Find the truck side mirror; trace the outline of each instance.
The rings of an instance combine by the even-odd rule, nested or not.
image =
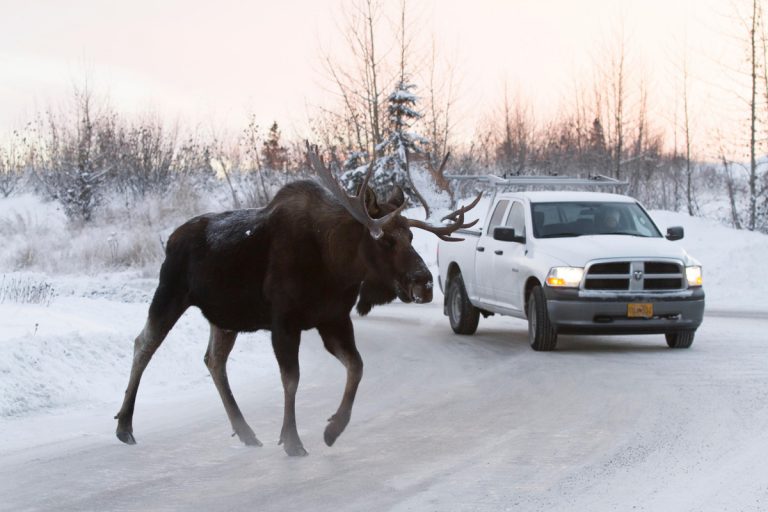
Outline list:
[[[493,237],[495,240],[512,242],[521,243],[525,243],[526,239],[525,236],[517,236],[515,232],[514,228],[504,227],[496,227],[493,232]]]
[[[680,226],[676,226],[674,227],[670,227],[667,229],[666,238],[671,241],[681,240],[684,236],[684,228]]]

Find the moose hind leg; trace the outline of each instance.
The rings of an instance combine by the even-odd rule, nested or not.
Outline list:
[[[284,415],[279,444],[283,445],[285,452],[290,456],[304,456],[308,453],[304,448],[297,431],[295,411],[295,399],[300,377],[299,360],[298,356],[300,340],[300,331],[291,329],[273,328],[272,335],[273,349],[279,365],[284,392]]]
[[[318,328],[326,349],[338,359],[347,368],[347,378],[343,397],[336,413],[329,418],[329,422],[324,432],[324,439],[327,446],[332,446],[340,434],[344,431],[350,420],[352,409],[358,386],[361,380],[363,372],[363,362],[355,345],[352,323],[348,317],[335,324],[324,324]]]
[[[130,445],[137,444],[133,435],[132,421],[137,393],[142,375],[151,358],[178,319],[186,309],[187,305],[177,298],[171,297],[171,300],[165,300],[168,296],[162,286],[157,290],[149,311],[149,315],[145,326],[134,342],[134,355],[129,380],[121,408],[114,418],[118,420],[116,435],[120,441]]]
[[[121,408],[115,417],[118,421],[116,433],[119,440],[129,445],[136,444],[133,434],[132,421],[139,384],[143,373],[151,358],[168,333],[161,333],[148,321],[144,328],[134,341],[134,356],[128,384]]]
[[[226,366],[227,360],[237,337],[238,332],[221,329],[211,324],[209,344],[204,360],[222,400],[224,407],[235,433],[244,444],[251,446],[262,446],[261,442],[256,438],[255,434],[244,418],[235,400],[228,381]]]

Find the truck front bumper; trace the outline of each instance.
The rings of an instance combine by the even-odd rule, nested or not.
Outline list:
[[[575,289],[555,289],[545,285],[544,289],[550,320],[558,333],[567,334],[657,334],[679,331],[694,330],[702,323],[705,302],[703,288],[693,288],[678,292],[621,294],[609,292],[591,292]],[[653,304],[653,314],[651,318],[628,318],[628,305],[631,303]]]

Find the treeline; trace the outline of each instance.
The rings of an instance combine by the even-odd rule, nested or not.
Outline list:
[[[294,158],[299,149],[283,146],[276,122],[263,137],[255,123],[250,124],[235,141],[223,141],[215,137],[192,133],[178,126],[169,126],[154,115],[131,120],[109,107],[107,101],[97,101],[91,91],[85,88],[75,91],[66,108],[57,111],[49,110],[15,132],[9,142],[0,149],[0,195],[7,197],[23,191],[31,191],[59,203],[69,219],[76,222],[89,222],[106,199],[117,198],[128,206],[151,195],[163,196],[173,187],[193,187],[205,192],[226,183],[235,207],[260,206],[268,201],[274,188],[304,170],[305,166]]]
[[[311,174],[306,159],[306,140],[285,140],[276,121],[265,131],[252,120],[235,139],[225,140],[189,132],[178,126],[169,126],[153,116],[130,120],[95,99],[90,90],[76,90],[66,110],[48,111],[16,132],[8,144],[0,150],[0,192],[4,197],[27,189],[59,202],[70,220],[88,223],[105,199],[115,197],[128,204],[152,195],[165,195],[172,186],[193,186],[201,190],[225,188],[234,208],[264,206],[282,184]],[[395,181],[421,197],[413,203],[428,202],[435,194],[418,190],[411,175],[421,175],[420,185],[450,194],[452,200],[463,194],[444,178],[444,174],[478,174],[609,175],[629,182],[629,192],[652,208],[676,210],[686,208],[686,159],[664,150],[661,135],[643,135],[642,130],[627,138],[625,149],[619,154],[599,118],[568,118],[537,127],[519,104],[512,108],[505,106],[500,117],[487,125],[467,148],[449,146],[436,159],[433,142],[413,131],[417,117],[404,116],[382,131],[392,147],[379,144],[379,183],[384,192]],[[323,144],[319,138],[314,141],[342,180],[345,172],[359,175],[368,168],[370,155],[338,139],[336,144]],[[696,163],[697,187],[709,189],[722,185],[723,176]],[[391,156],[408,154],[407,175],[399,180],[393,176],[406,163]],[[411,97],[409,106],[417,113],[417,96]]]
[[[768,90],[768,73],[759,51],[768,56],[768,43],[750,32],[752,94],[748,164],[728,156],[724,140],[719,150],[697,157],[692,141],[687,68],[680,73],[682,106],[671,123],[657,114],[643,76],[633,75],[626,41],[621,37],[607,46],[604,62],[596,63],[593,82],[579,86],[551,119],[538,120],[524,95],[505,93],[496,110],[488,113],[470,141],[459,141],[456,133],[458,88],[455,68],[446,65],[433,45],[427,56],[416,52],[404,1],[397,14],[398,24],[382,17],[383,3],[373,0],[350,0],[349,16],[344,22],[350,55],[321,55],[331,87],[337,91],[337,103],[318,108],[310,122],[309,134],[284,136],[277,121],[263,129],[254,118],[234,137],[221,138],[165,123],[156,117],[129,119],[96,98],[87,87],[75,91],[66,109],[46,111],[17,132],[0,151],[0,194],[7,196],[26,188],[60,203],[67,216],[75,222],[89,222],[106,199],[117,197],[128,206],[149,195],[163,195],[175,186],[224,191],[235,208],[263,206],[283,183],[309,175],[305,144],[316,146],[347,189],[354,190],[369,167],[374,167],[373,186],[384,195],[395,183],[403,188],[413,205],[421,205],[428,214],[438,199],[451,205],[471,192],[446,179],[446,174],[605,175],[628,182],[628,192],[649,207],[700,214],[714,201],[724,204],[721,214],[736,227],[768,232],[768,177],[760,157],[762,117],[768,116],[768,106],[763,110],[755,91]],[[751,25],[762,30],[762,16],[758,0],[752,0]]]

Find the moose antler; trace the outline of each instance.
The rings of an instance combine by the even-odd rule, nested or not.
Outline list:
[[[406,205],[406,201],[394,211],[380,218],[374,219],[369,214],[366,204],[366,195],[370,178],[373,174],[375,160],[372,160],[361,186],[356,196],[349,196],[341,187],[330,171],[323,163],[316,150],[308,146],[308,156],[311,165],[325,186],[331,193],[357,221],[364,225],[369,231],[372,237],[377,240],[383,236],[383,227],[402,211]]]
[[[442,240],[447,241],[461,241],[465,239],[451,236],[455,231],[473,226],[480,220],[478,219],[466,224],[464,222],[464,214],[473,208],[477,205],[482,196],[482,191],[470,204],[459,209],[443,217],[441,220],[449,220],[453,223],[445,226],[433,226],[423,221],[412,219],[408,219],[409,226],[426,230],[433,233]]]

